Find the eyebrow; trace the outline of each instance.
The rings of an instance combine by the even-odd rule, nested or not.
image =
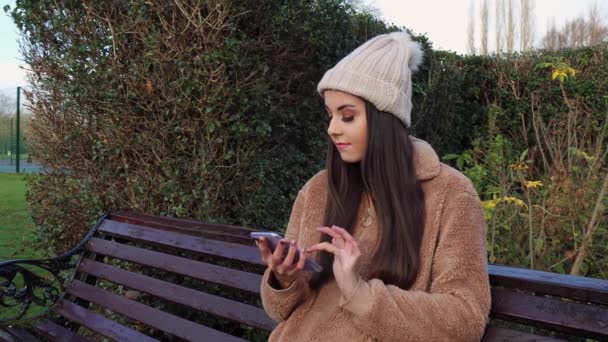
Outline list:
[[[356,106],[352,104],[346,104],[339,106],[337,109],[337,111],[340,111],[346,108],[356,108]],[[325,104],[325,109],[329,111],[329,109]]]

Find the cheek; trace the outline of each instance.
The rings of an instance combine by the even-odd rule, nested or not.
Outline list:
[[[367,124],[363,124],[357,128],[357,143],[361,149],[364,154],[367,149],[368,139]]]

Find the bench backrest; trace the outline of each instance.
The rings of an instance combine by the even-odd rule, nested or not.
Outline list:
[[[492,289],[492,302],[491,317],[497,326],[502,322],[516,323],[520,326],[527,326],[552,332],[556,337],[576,336],[600,340],[608,340],[608,281],[604,280],[566,275],[547,272],[494,265],[490,265],[489,270]]]

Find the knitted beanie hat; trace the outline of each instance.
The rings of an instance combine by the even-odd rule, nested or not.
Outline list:
[[[411,39],[410,34],[403,32],[395,32],[377,36],[367,41],[341,60],[331,69],[327,71],[319,83],[317,90],[322,97],[323,93],[327,89],[342,91],[362,98],[374,104],[379,110],[391,113],[396,116],[409,128],[411,121],[410,117],[412,105],[411,101],[412,91],[411,74],[417,70],[422,61],[423,52],[419,44]]]

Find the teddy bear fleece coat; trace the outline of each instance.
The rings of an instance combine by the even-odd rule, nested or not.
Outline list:
[[[361,278],[351,298],[343,298],[335,280],[331,280],[316,292],[307,285],[311,275],[306,271],[286,289],[274,289],[271,271],[266,269],[261,286],[261,296],[264,309],[278,324],[268,341],[479,341],[483,334],[490,310],[490,290],[487,267],[484,215],[479,198],[470,181],[458,171],[440,162],[435,152],[428,143],[412,137],[416,175],[421,182],[425,197],[426,215],[421,251],[421,264],[415,283],[408,290],[385,284],[379,279],[369,279],[370,266],[377,230],[376,219],[365,229],[360,224],[366,211],[366,201],[361,201],[355,227],[352,234],[358,240],[361,253],[356,269]],[[325,169],[308,181],[300,191],[295,201],[286,233],[286,239],[296,240],[300,248],[306,248],[320,241],[321,235],[315,228],[322,226],[327,193],[327,177]]]

